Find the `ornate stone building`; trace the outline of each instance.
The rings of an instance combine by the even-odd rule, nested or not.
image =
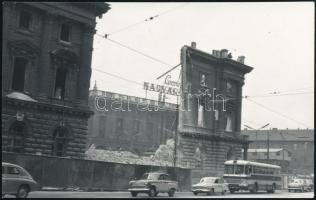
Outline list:
[[[32,2],[3,2],[2,50],[2,151],[80,158],[84,156],[87,132],[87,125],[88,119],[93,112],[88,107],[89,86],[91,73],[91,60],[93,41],[93,37],[95,33],[96,17],[100,17],[110,9],[108,4],[102,3],[70,3]]]
[[[246,150],[248,146],[248,142],[246,137],[240,134],[242,87],[244,83],[244,75],[252,70],[252,68],[244,64],[244,57],[240,56],[237,61],[231,59],[231,55],[224,49],[220,51],[213,50],[213,55],[196,49],[196,44],[193,42],[191,46],[184,46],[181,50],[182,74],[182,90],[179,114],[179,122],[177,138],[177,162],[183,165],[187,165],[193,168],[192,175],[192,180],[200,178],[204,176],[219,175],[223,174],[224,162],[228,159],[235,159],[242,158],[241,151],[242,147]]]

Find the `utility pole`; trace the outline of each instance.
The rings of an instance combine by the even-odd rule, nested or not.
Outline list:
[[[268,129],[267,136],[267,161],[269,161],[269,131]]]
[[[178,95],[177,97],[176,112],[175,126],[174,147],[174,164],[173,162],[174,167],[176,167],[177,153],[177,149],[178,133],[178,120],[179,110],[178,99]]]

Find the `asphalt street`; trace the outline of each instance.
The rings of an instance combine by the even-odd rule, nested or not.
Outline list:
[[[228,193],[224,194],[226,195],[216,194],[209,196],[204,194],[200,194],[196,196],[189,192],[176,192],[174,198],[232,198],[314,198],[314,192],[303,192],[305,193],[297,192],[290,192],[283,190],[281,191],[279,190],[272,194],[269,194],[265,192],[260,192],[255,194],[251,194],[248,192],[237,192],[233,194]],[[36,191],[29,194],[28,198],[132,198],[129,192],[83,192],[61,191]],[[160,193],[157,197],[164,198],[169,198],[167,193]],[[148,198],[148,194],[138,194],[137,198]],[[14,196],[6,195],[9,198]]]

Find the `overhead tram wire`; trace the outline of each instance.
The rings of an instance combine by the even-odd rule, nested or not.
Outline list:
[[[177,9],[179,9],[179,8],[184,6],[188,4],[189,3],[184,3],[186,4],[183,4],[174,8],[169,9],[165,11],[155,15],[147,18],[136,23],[126,26],[115,31],[111,32],[108,34],[105,35],[108,37],[111,35],[116,34],[120,32],[124,31],[138,25],[143,23],[146,22],[154,20],[156,18],[166,14]]]
[[[123,80],[136,84],[144,86],[142,85],[144,84],[131,80],[127,79],[118,75],[117,75],[107,72],[104,71],[96,68],[93,68],[91,69],[99,72],[104,73],[110,76],[112,76]]]
[[[289,117],[270,108],[264,105],[252,100],[248,99],[247,100],[256,104],[263,108],[265,108],[265,109],[270,111],[283,117],[293,121],[299,124],[303,125],[307,127],[308,127],[310,126],[304,123]]]

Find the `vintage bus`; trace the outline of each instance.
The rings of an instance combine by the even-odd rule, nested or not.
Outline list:
[[[235,191],[244,190],[249,191],[253,193],[257,192],[259,190],[264,190],[270,193],[274,193],[276,189],[280,189],[282,186],[281,168],[280,166],[262,163],[249,161],[245,160],[229,160],[224,163],[225,168],[224,169],[224,173],[223,177],[226,181],[228,183],[228,187],[231,193],[234,193]]]

